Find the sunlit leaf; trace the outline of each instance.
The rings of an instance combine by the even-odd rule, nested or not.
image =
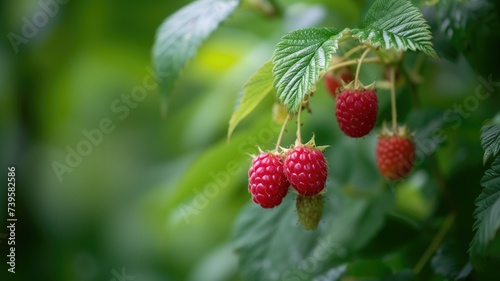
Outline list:
[[[239,0],[200,0],[190,4],[179,10],[165,20],[157,30],[155,42],[152,50],[153,62],[159,81],[161,93],[166,96],[170,94],[181,72],[188,62],[193,57],[204,40],[217,28],[220,23],[230,15],[239,4]]]
[[[274,84],[277,90],[277,95],[290,113],[296,113],[307,95],[314,91],[321,72],[327,70],[333,55],[338,50],[338,42],[344,33],[332,28],[308,28],[293,31],[284,36],[278,44],[273,56],[273,74],[275,77]]]
[[[438,57],[433,47],[432,36],[429,26],[423,17],[422,13],[407,0],[377,0],[371,7],[367,13],[362,28],[351,30],[352,36],[358,38],[362,43],[366,43],[374,47],[379,47],[387,50],[392,49],[399,51],[413,50],[414,51],[421,51],[430,56],[436,58]]]
[[[263,99],[263,98],[274,90],[273,84],[273,80],[272,71],[273,66],[271,61],[268,61],[252,76],[246,84],[242,97],[237,108],[234,112],[229,122],[228,139],[231,137],[232,133],[239,122],[255,109],[255,108]]]

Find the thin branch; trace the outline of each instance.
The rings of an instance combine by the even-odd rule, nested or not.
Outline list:
[[[397,134],[398,127],[397,126],[397,114],[396,103],[395,78],[395,66],[391,65],[390,68],[390,75],[391,99],[392,119],[392,127],[393,133]]]
[[[363,53],[359,60],[356,72],[355,79],[355,87],[353,88],[357,89],[359,85],[359,75],[361,67],[362,64],[364,59],[371,49],[369,48],[367,48]]]
[[[449,213],[440,229],[434,238],[429,246],[419,260],[412,271],[417,274],[421,271],[432,256],[440,245],[445,236],[450,229],[454,222],[456,217],[455,212]]]
[[[278,138],[275,149],[276,154],[277,153],[280,146],[281,141],[287,124],[289,117],[290,117],[289,114],[288,114],[283,124],[279,135]]]

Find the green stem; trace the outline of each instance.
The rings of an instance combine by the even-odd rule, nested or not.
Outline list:
[[[396,100],[395,81],[395,66],[391,65],[390,70],[390,76],[391,98],[392,118],[392,125],[393,133],[397,134],[397,129],[398,131],[397,124],[397,117]]]
[[[302,144],[301,133],[301,116],[302,104],[299,108],[297,116],[297,129],[296,136],[297,138],[296,145],[300,144]],[[298,141],[298,144],[297,143]]]
[[[348,58],[353,54],[358,51],[364,48],[366,48],[366,46],[364,45],[359,45],[355,47],[346,52],[342,57],[343,61],[344,60]]]
[[[278,138],[275,149],[275,153],[277,153],[280,146],[281,141],[287,124],[288,120],[290,116],[288,114],[283,124],[279,135]]]
[[[340,68],[351,65],[354,65],[359,63],[360,59],[354,59],[352,60],[351,60],[336,64],[328,68],[326,71],[327,72]],[[381,61],[379,57],[372,57],[364,59],[363,63],[374,62],[379,62]]]
[[[429,246],[419,260],[412,271],[417,274],[423,269],[425,265],[432,256],[439,246],[447,233],[453,224],[455,220],[456,216],[454,212],[450,212],[446,218],[442,226],[434,238]]]
[[[354,88],[357,89],[359,85],[359,75],[361,67],[362,64],[364,59],[371,49],[369,48],[367,48],[363,53],[359,60],[356,72],[355,79],[355,83]]]

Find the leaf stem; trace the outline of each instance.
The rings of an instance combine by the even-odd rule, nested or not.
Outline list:
[[[326,71],[327,72],[340,68],[351,65],[358,64],[359,60],[360,59],[354,59],[352,60],[351,60],[336,64],[328,68]],[[381,61],[379,57],[372,57],[364,59],[364,63],[371,62],[379,62]]]
[[[455,220],[456,216],[454,212],[450,212],[446,218],[443,224],[434,238],[429,246],[419,260],[413,269],[414,274],[418,274],[422,270],[425,265],[432,256],[439,246],[447,233],[453,224]]]
[[[359,75],[362,63],[364,59],[371,49],[369,48],[367,48],[363,53],[360,58],[358,62],[355,78],[355,81],[354,88],[357,89],[359,85]]]
[[[346,52],[342,57],[343,60],[347,59],[349,57],[356,52],[366,47],[366,46],[363,45],[359,45],[355,47]]]
[[[283,123],[280,133],[278,137],[278,138],[275,149],[275,153],[277,153],[280,146],[281,141],[287,124],[289,117],[290,117],[289,114],[288,114],[284,122]]]
[[[396,99],[395,82],[396,84],[395,77],[395,70],[396,70],[394,65],[390,65],[390,83],[391,99],[392,119],[392,127],[393,133],[397,134],[398,127],[397,126],[397,114],[396,103]]]

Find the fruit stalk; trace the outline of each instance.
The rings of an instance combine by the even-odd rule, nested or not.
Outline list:
[[[282,127],[279,134],[275,149],[275,153],[277,153],[280,146],[281,141],[289,118],[290,118],[290,115],[288,114],[284,122],[283,123]]]
[[[366,48],[366,49],[363,53],[359,60],[355,76],[355,89],[357,89],[359,85],[359,75],[361,67],[362,64],[364,59],[370,50],[370,48]]]
[[[329,67],[325,72],[326,73],[333,70],[347,66],[358,64],[359,60],[360,59],[354,59],[352,60],[351,60],[336,64]],[[366,58],[364,61],[365,63],[370,62],[380,62],[380,58],[378,57],[369,57],[371,58]]]
[[[350,57],[353,54],[365,47],[364,45],[359,45],[355,47],[346,52],[342,57],[342,59],[346,59]]]
[[[297,140],[296,141],[296,145],[298,145],[302,144],[301,133],[301,116],[302,106],[300,106],[298,111],[297,118],[297,127],[296,136]]]
[[[391,65],[390,70],[390,81],[391,99],[392,119],[392,125],[393,133],[397,134],[398,127],[397,126],[397,117],[396,102],[395,83],[395,67]]]

